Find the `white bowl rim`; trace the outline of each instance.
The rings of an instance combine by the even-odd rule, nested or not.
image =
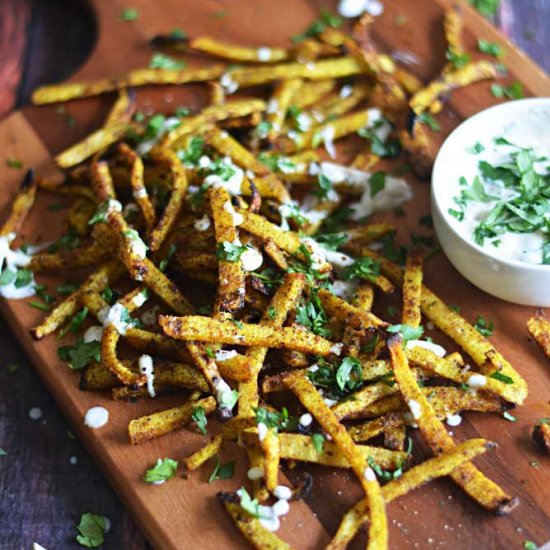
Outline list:
[[[439,204],[438,197],[436,190],[436,179],[444,180],[444,178],[438,178],[439,173],[442,169],[440,165],[441,163],[442,152],[451,146],[450,143],[452,139],[464,126],[474,124],[489,113],[500,110],[513,112],[529,105],[550,107],[550,97],[534,97],[508,101],[504,103],[492,106],[477,113],[466,119],[449,134],[437,153],[432,172],[431,183],[431,191],[432,207],[437,207],[440,213],[442,218],[453,233],[463,242],[477,252],[501,264],[516,268],[545,273],[550,273],[550,265],[546,264],[533,264],[516,260],[506,259],[497,256],[493,254],[473,241],[468,239],[458,232],[455,228],[449,221],[449,213],[444,211]]]

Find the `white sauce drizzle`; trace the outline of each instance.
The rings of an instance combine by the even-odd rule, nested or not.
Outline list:
[[[112,307],[106,306],[99,311],[98,316],[99,321],[106,327],[112,324],[120,335],[125,335],[127,330],[131,325],[122,319],[123,315],[127,312],[126,308],[120,303],[115,303]]]
[[[266,47],[259,47],[257,51],[257,57],[259,61],[261,61],[265,62],[270,60],[272,56],[272,52],[270,48]]]
[[[96,341],[100,342],[102,339],[103,327],[98,325],[93,325],[88,328],[84,333],[83,338],[84,342],[88,343]]]
[[[152,398],[156,397],[156,392],[154,388],[154,365],[152,357],[149,355],[141,355],[138,361],[140,372],[146,376],[147,391]]]
[[[253,247],[248,247],[242,254],[240,257],[241,265],[244,271],[254,271],[260,268],[263,262],[263,256],[261,252],[257,249]]]
[[[446,417],[446,421],[449,426],[454,427],[460,425],[462,421],[462,417],[458,414],[450,415],[452,414],[447,414]]]
[[[484,387],[485,386],[487,382],[487,378],[483,375],[479,374],[473,374],[468,378],[467,382],[468,386],[475,389]]]
[[[233,223],[235,226],[239,226],[244,221],[244,217],[239,213],[236,212],[231,202],[230,201],[226,201],[223,206],[223,210],[229,214],[231,215]]]
[[[29,410],[29,417],[33,420],[38,420],[42,417],[43,413],[42,409],[38,407],[34,407]]]
[[[422,416],[422,409],[420,403],[413,399],[412,399],[407,402],[407,405],[414,419],[417,420]]]
[[[372,468],[371,467],[367,467],[364,472],[364,479],[370,482],[373,482],[377,480],[376,475]]]
[[[264,472],[263,468],[256,466],[252,467],[248,470],[247,475],[248,479],[253,480],[258,480],[264,477]]]
[[[207,230],[211,227],[211,221],[208,215],[206,214],[201,218],[197,219],[194,223],[194,227],[197,231],[202,232],[206,231]]]
[[[221,362],[223,362],[231,359],[237,356],[238,352],[235,350],[218,350],[216,351],[215,352],[215,360]]]
[[[99,406],[96,406],[89,409],[85,414],[84,419],[84,425],[93,429],[97,429],[102,427],[108,423],[109,417],[109,411],[103,407]]]
[[[406,344],[406,349],[409,350],[416,348],[422,348],[432,352],[436,355],[443,358],[447,353],[445,349],[441,346],[434,343],[420,340],[409,340]]]
[[[306,413],[302,415],[301,415],[299,419],[299,424],[305,427],[307,427],[311,425],[313,421],[313,417],[310,413]]]

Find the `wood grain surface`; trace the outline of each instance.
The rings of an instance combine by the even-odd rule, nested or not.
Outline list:
[[[0,548],[28,548],[35,539],[47,548],[74,548],[75,526],[82,512],[103,513],[114,523],[104,548],[144,548],[147,543],[103,480],[81,443],[66,434],[70,428],[83,440],[145,532],[158,548],[189,548],[240,547],[244,544],[213,501],[213,494],[225,486],[205,486],[204,472],[159,488],[138,483],[143,470],[159,456],[181,457],[199,445],[199,436],[175,434],[135,450],[127,447],[123,428],[129,418],[165,405],[145,402],[120,408],[109,405],[114,420],[98,434],[85,432],[80,418],[89,405],[104,402],[109,397],[79,393],[75,379],[56,359],[54,340],[32,345],[25,331],[40,315],[24,303],[3,304],[9,323],[0,322],[0,338],[5,352],[0,377],[0,446],[10,454],[0,459]],[[471,415],[455,433],[459,441],[479,434],[502,443],[500,451],[479,461],[479,465],[507,489],[522,498],[522,506],[508,518],[490,518],[444,480],[391,505],[389,512],[393,520],[391,536],[393,548],[521,548],[525,539],[540,543],[550,538],[550,510],[547,497],[550,471],[548,459],[538,456],[529,438],[530,425],[538,418],[549,415],[550,371],[541,352],[528,339],[524,324],[531,311],[490,298],[464,281],[441,255],[431,260],[428,281],[447,301],[460,304],[465,317],[472,319],[479,313],[496,321],[495,343],[528,380],[533,394],[518,414],[520,422],[513,424],[499,418]],[[118,16],[125,4],[121,2],[98,2],[100,26],[98,48],[79,74],[88,77],[113,74],[145,64],[150,55],[146,39],[158,32],[181,26],[190,33],[207,32],[226,39],[253,44],[283,45],[313,18],[322,2],[282,1],[276,4],[261,0],[243,8],[243,2],[206,0],[183,2],[174,0],[154,3],[133,2],[143,14],[135,23],[122,23]],[[109,106],[110,97],[73,102],[62,116],[52,108],[25,107],[22,114],[9,116],[0,128],[0,149],[5,158],[18,157],[26,165],[48,170],[50,156],[97,126]],[[431,1],[386,0],[387,13],[377,24],[377,36],[384,47],[411,50],[422,60],[416,71],[426,79],[442,64],[441,8]],[[361,495],[346,474],[317,470],[315,490],[307,506],[296,507],[280,534],[301,548],[317,548],[335,528],[343,512]],[[444,122],[446,131],[465,117],[494,102],[484,84],[455,94]],[[164,89],[139,92],[140,107],[168,111],[179,103],[192,104],[199,99],[194,92]],[[511,10],[523,27],[516,32],[526,40],[527,22],[531,16],[536,39],[544,41],[542,18],[546,2],[521,2],[521,9]],[[415,219],[429,211],[427,185],[415,183],[416,197],[400,232],[405,243],[411,231],[419,232]],[[531,90],[541,91],[544,82],[522,57],[513,54],[509,64]],[[4,168],[0,176],[0,204],[3,209],[22,173]],[[73,427],[69,427],[28,363],[33,360],[63,409],[70,410]],[[15,60],[7,83],[13,99],[0,105],[13,105],[25,63]],[[57,230],[43,207],[33,215],[43,239]],[[409,24],[397,31],[392,23],[397,13],[407,13]],[[29,408],[40,407],[44,413],[40,420],[29,419]],[[477,32],[491,32],[474,17],[470,23]],[[27,18],[31,15],[16,0],[13,5]],[[22,28],[14,23],[10,32],[17,39]],[[14,335],[25,343],[27,355],[15,343]],[[501,11],[502,20],[511,28],[509,12]],[[66,127],[68,113],[76,119],[74,128]],[[9,28],[4,17],[0,19],[2,29]],[[467,40],[472,46],[475,37],[470,33]],[[548,60],[546,49],[540,58]],[[68,462],[74,455],[78,464]],[[238,485],[238,479],[226,486]]]

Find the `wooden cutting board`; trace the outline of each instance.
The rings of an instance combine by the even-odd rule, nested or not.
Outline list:
[[[515,424],[495,415],[469,414],[454,432],[457,441],[479,436],[499,442],[499,450],[477,461],[482,470],[522,502],[509,517],[497,518],[481,510],[446,480],[440,480],[388,506],[392,548],[520,548],[528,538],[539,544],[550,539],[550,458],[539,454],[530,438],[531,427],[539,419],[550,415],[550,363],[528,336],[525,325],[534,308],[514,306],[491,297],[474,288],[455,271],[441,253],[428,263],[427,283],[449,303],[458,304],[464,316],[473,322],[478,314],[494,321],[496,328],[492,341],[529,382],[530,394],[524,406],[517,411],[518,420]],[[237,449],[226,449],[224,460],[235,454],[239,465],[234,480],[207,484],[208,468],[160,486],[151,486],[139,481],[143,473],[159,457],[181,458],[200,447],[203,438],[186,430],[134,448],[127,443],[126,428],[129,419],[179,403],[178,396],[130,404],[111,401],[109,394],[80,392],[76,375],[57,359],[55,337],[34,344],[27,332],[42,316],[24,302],[10,301],[0,305],[45,383],[73,425],[74,432],[83,441],[155,548],[168,550],[194,547],[203,549],[238,548],[245,545],[214,498],[218,490],[232,490],[244,483],[244,462]],[[129,5],[119,0],[94,1],[100,30],[95,51],[73,80],[109,76],[146,65],[151,55],[148,40],[156,34],[180,27],[192,36],[202,34],[249,45],[283,46],[315,18],[323,2],[314,0],[165,0],[161,3],[137,0],[130,3],[141,11],[138,21],[122,23],[119,13]],[[0,127],[0,150],[5,158],[16,157],[42,174],[54,171],[51,156],[100,125],[113,99],[107,96],[71,102],[62,116],[52,107],[28,107],[5,120]],[[444,62],[445,45],[442,32],[442,14],[448,0],[384,0],[386,12],[376,21],[374,35],[384,51],[413,54],[408,68],[426,80],[436,75]],[[306,503],[292,504],[292,513],[284,519],[279,535],[298,549],[319,548],[330,538],[344,512],[362,496],[348,473],[308,466],[315,478],[313,493]],[[550,83],[545,73],[471,9],[466,9],[466,43],[473,53],[478,37],[505,43],[510,81],[521,80],[528,95],[550,95]],[[442,118],[443,131],[436,139],[442,139],[461,120],[496,102],[484,82],[454,93]],[[198,108],[203,96],[198,85],[179,89],[166,87],[138,91],[139,109],[171,112],[178,104]],[[408,243],[411,232],[422,233],[416,220],[429,212],[428,184],[410,180],[416,193],[405,218],[385,217],[398,224],[401,240]],[[59,234],[60,222],[41,199],[23,233],[32,242]],[[0,208],[4,215],[23,172],[6,168],[0,172]],[[83,415],[89,407],[100,404],[110,409],[110,423],[102,430],[92,431],[83,426]],[[64,118],[69,114],[77,120],[74,128],[68,128]],[[396,25],[397,16],[405,16],[405,24]]]

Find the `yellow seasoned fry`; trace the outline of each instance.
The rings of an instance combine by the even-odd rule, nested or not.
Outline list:
[[[177,155],[168,149],[155,148],[150,152],[151,160],[164,164],[168,167],[172,176],[172,190],[169,201],[159,222],[152,232],[149,239],[149,247],[153,252],[158,250],[175,224],[183,207],[188,183],[184,168]]]
[[[86,247],[79,248],[65,252],[47,253],[34,255],[29,263],[28,268],[35,273],[47,273],[64,272],[75,269],[79,269],[96,265],[106,260],[112,255],[113,251],[106,249],[101,243],[94,243]]]
[[[96,211],[96,204],[85,198],[81,197],[75,200],[67,214],[67,222],[69,229],[74,231],[81,236],[87,236],[90,230],[89,222]]]
[[[474,388],[481,388],[485,391],[492,392],[509,401],[515,398],[515,390],[512,388],[513,384],[507,384],[497,379],[477,373],[471,370],[462,370],[428,350],[416,347],[406,352],[407,358],[415,365],[421,367],[430,371],[438,376],[444,377],[457,383]]]
[[[103,150],[119,140],[125,135],[129,127],[127,122],[121,122],[117,124],[101,128],[89,135],[83,140],[67,149],[55,157],[57,164],[62,168],[69,168],[79,164],[96,153]]]
[[[279,433],[278,436],[281,459],[301,461],[339,468],[351,468],[350,461],[338,446],[333,441],[324,441],[322,451],[317,450],[311,436],[289,433]],[[366,461],[370,456],[377,465],[384,469],[392,470],[407,461],[407,453],[389,450],[379,447],[364,445],[354,445],[357,451]],[[248,428],[241,433],[247,446],[258,445],[257,428]]]
[[[268,221],[262,216],[245,211],[239,211],[243,217],[243,221],[240,225],[241,228],[265,241],[269,239],[277,245],[281,249],[290,254],[295,254],[298,250],[300,246],[300,238],[298,234],[290,231],[284,231],[274,224]]]
[[[353,109],[369,95],[370,87],[363,83],[359,83],[352,86],[347,87],[351,89],[349,94],[344,96],[341,91],[337,93],[330,94],[314,106],[312,107],[311,112],[314,121],[318,123],[337,117],[342,116]]]
[[[464,24],[462,14],[462,9],[460,5],[456,4],[445,11],[444,22],[444,30],[447,43],[447,57],[458,57],[463,56],[465,52],[461,37]],[[451,60],[448,60],[443,70],[443,74],[447,74],[455,70],[455,67]]]
[[[292,547],[286,543],[274,533],[263,527],[259,520],[246,513],[238,504],[239,496],[226,493],[219,493],[218,496],[235,525],[255,550],[292,550]]]
[[[286,376],[285,382],[289,388],[316,419],[323,428],[332,438],[340,450],[349,461],[352,468],[366,494],[368,505],[371,515],[371,521],[369,531],[369,540],[367,548],[371,550],[387,548],[388,535],[386,511],[381,491],[374,472],[368,464],[367,458],[360,453],[344,426],[340,424],[317,390],[302,373],[294,372]]]
[[[36,195],[37,185],[33,172],[29,170],[24,177],[20,185],[19,190],[13,201],[8,218],[4,223],[0,231],[0,236],[7,238],[9,242],[13,241],[20,230],[29,212],[34,204]]]
[[[469,63],[465,66],[450,73],[445,75],[439,79],[435,80],[426,87],[415,94],[410,101],[410,105],[413,111],[418,115],[425,111],[439,97],[452,91],[457,88],[463,87],[482,80],[498,78],[498,70],[495,64],[484,60]]]
[[[406,472],[401,476],[393,480],[382,488],[383,499],[388,503],[409,492],[435,479],[449,474],[458,467],[486,451],[495,447],[493,443],[480,439],[473,439],[458,446],[453,450],[434,458],[430,459]],[[365,500],[361,500],[345,514],[334,537],[328,545],[326,550],[344,550],[356,535],[364,522],[368,513],[368,504]]]
[[[119,240],[119,256],[134,280],[142,282],[154,292],[175,311],[182,314],[193,312],[193,306],[183,295],[172,281],[145,256],[147,249],[137,232],[129,227],[120,213],[112,210],[108,215],[108,223]]]
[[[349,167],[359,170],[367,172],[371,170],[380,160],[380,156],[376,155],[369,151],[363,151],[365,152],[358,153],[351,163]]]
[[[110,389],[120,386],[120,381],[102,364],[97,362],[93,362],[82,371],[79,386],[81,390],[88,391]]]
[[[264,243],[263,247],[265,251],[269,256],[274,263],[282,270],[287,272],[289,265],[287,259],[284,252],[282,251],[272,239],[267,239]]]
[[[282,284],[272,299],[260,322],[261,324],[274,329],[282,327],[286,320],[289,312],[295,307],[302,293],[306,283],[305,275],[297,273],[291,273],[286,275]],[[251,347],[246,352],[246,356],[256,361],[256,366],[249,381],[239,385],[239,417],[248,417],[254,415],[254,409],[258,407],[259,403],[258,377],[262,366],[268,351],[267,347]],[[269,311],[275,311],[272,316]]]
[[[192,471],[197,469],[213,457],[220,451],[222,444],[222,436],[218,435],[213,438],[198,451],[184,458],[183,462],[188,470]]]
[[[34,91],[31,98],[33,103],[39,105],[69,101],[69,100],[93,96],[125,88],[152,85],[178,85],[195,82],[205,82],[220,77],[226,69],[223,65],[212,65],[208,67],[188,68],[179,70],[163,69],[137,69],[117,78],[102,79],[94,81],[70,83],[55,85],[48,85],[40,87]]]
[[[241,46],[220,41],[210,37],[198,37],[191,40],[189,44],[190,49],[194,50],[224,59],[240,62],[267,63],[274,63],[289,60],[289,54],[287,50],[280,48],[273,48],[261,47],[257,48]]]
[[[216,401],[212,396],[195,401],[191,399],[184,404],[176,407],[131,420],[128,426],[128,434],[130,443],[134,445],[159,437],[177,429],[181,428],[191,422],[193,410],[198,407],[202,407],[207,415],[212,413],[216,407]]]
[[[277,433],[272,429],[268,429],[267,433],[260,443],[264,456],[264,476],[267,489],[272,493],[274,492],[278,484],[278,477],[280,457],[280,448]]]
[[[305,149],[314,148],[323,144],[329,149],[333,141],[357,132],[358,130],[367,126],[372,119],[373,115],[373,111],[369,110],[363,110],[355,113],[349,114],[322,124],[308,131],[296,135],[294,140],[286,136],[278,139],[275,144],[278,149],[285,153],[294,153]]]
[[[407,256],[404,274],[403,287],[403,296],[402,323],[412,327],[419,327],[421,322],[421,308],[420,304],[421,300],[422,284],[423,273],[422,271],[423,253],[418,249],[412,249]]]
[[[215,254],[203,253],[187,253],[183,251],[178,251],[175,256],[175,259],[179,267],[184,271],[191,270],[191,271],[198,270],[207,270],[216,271],[218,267],[218,260]]]
[[[326,356],[336,351],[333,343],[319,336],[296,328],[288,327],[277,329],[262,325],[256,325],[238,322],[216,320],[206,317],[189,315],[182,317],[176,317],[161,315],[159,319],[159,324],[167,335],[180,340],[230,344],[239,345],[249,347],[258,346],[262,347],[290,349]]]
[[[433,452],[438,455],[455,448],[455,444],[422,391],[418,386],[415,378],[410,369],[402,347],[400,335],[394,335],[388,342],[395,379],[411,413],[420,430]],[[486,508],[502,514],[506,513],[515,507],[517,501],[507,494],[497,485],[486,477],[470,463],[466,463],[451,474],[452,479],[481,505]]]
[[[530,334],[541,347],[547,356],[550,357],[550,323],[544,316],[541,309],[539,310],[534,317],[530,318],[527,324],[528,329]]]
[[[144,169],[143,162],[140,156],[135,153],[130,147],[123,143],[119,145],[119,151],[125,158],[131,167],[131,173],[130,178],[133,198],[140,210],[143,216],[148,234],[152,232],[155,226],[156,220],[156,216],[154,208],[149,198],[147,190],[144,181]]]
[[[216,128],[209,130],[206,136],[207,142],[221,154],[229,157],[239,166],[246,170],[249,170],[262,177],[268,179],[271,185],[277,189],[277,198],[281,203],[291,199],[288,192],[282,183],[269,170],[263,163],[256,159],[254,155],[226,132]]]
[[[373,303],[374,299],[374,289],[371,283],[365,282],[361,282],[354,292],[351,302],[355,307],[364,311],[369,312],[372,308]]]
[[[341,57],[332,59],[318,61],[306,64],[298,63],[288,63],[276,64],[268,67],[236,69],[230,73],[232,82],[240,87],[246,87],[269,83],[280,79],[299,78],[310,80],[324,80],[336,78],[340,78],[359,74],[363,72],[361,64],[351,57]]]
[[[75,185],[64,183],[59,183],[40,177],[36,177],[36,183],[38,189],[58,195],[80,197],[85,198],[93,202],[97,200],[91,188],[79,184]]]
[[[266,107],[265,101],[258,99],[246,99],[227,102],[222,105],[213,105],[205,108],[197,115],[183,119],[179,125],[164,135],[159,143],[159,147],[164,148],[171,147],[182,138],[216,122],[222,121],[233,118],[244,117],[248,115],[265,111]]]
[[[292,101],[302,85],[302,79],[291,79],[284,80],[277,84],[274,90],[267,107],[266,120],[270,126],[267,137],[271,141],[275,139],[281,131],[288,109],[292,105]]]
[[[327,315],[339,320],[348,326],[358,329],[364,329],[377,328],[387,326],[387,324],[372,313],[360,309],[350,304],[341,298],[336,296],[326,289],[321,289],[318,293],[319,298]]]
[[[503,375],[514,381],[507,390],[508,399],[515,404],[522,404],[528,393],[526,381],[501,355],[492,344],[461,316],[450,308],[423,284],[421,306],[423,314],[438,328],[457,343],[476,363],[481,368],[487,368],[488,359],[493,370],[497,370]],[[397,285],[402,285],[403,279],[403,273],[399,267],[368,248],[364,248],[361,253],[380,262],[382,272]]]
[[[122,89],[119,90],[117,99],[111,108],[108,115],[105,120],[104,125],[106,127],[114,125],[118,123],[124,122],[128,123],[133,115],[136,108],[135,94],[134,90]]]
[[[335,80],[322,80],[318,81],[305,82],[302,86],[299,93],[293,100],[293,105],[300,109],[304,109],[311,106],[335,89],[336,85]]]
[[[231,198],[227,190],[222,187],[214,187],[209,190],[210,202],[213,217],[217,247],[217,254],[219,259],[218,274],[219,281],[213,315],[217,318],[223,318],[223,313],[230,313],[238,311],[244,306],[245,284],[245,274],[241,260],[241,255],[230,254],[226,251],[227,247],[241,246],[239,238],[239,232],[236,225],[236,221],[240,221],[240,215],[236,213],[231,202]]]
[[[399,390],[395,387],[382,382],[370,385],[366,386],[360,390],[352,394],[352,398],[343,401],[335,405],[332,410],[333,414],[340,420],[345,419],[361,417],[363,410],[373,403],[386,396],[396,393]]]

